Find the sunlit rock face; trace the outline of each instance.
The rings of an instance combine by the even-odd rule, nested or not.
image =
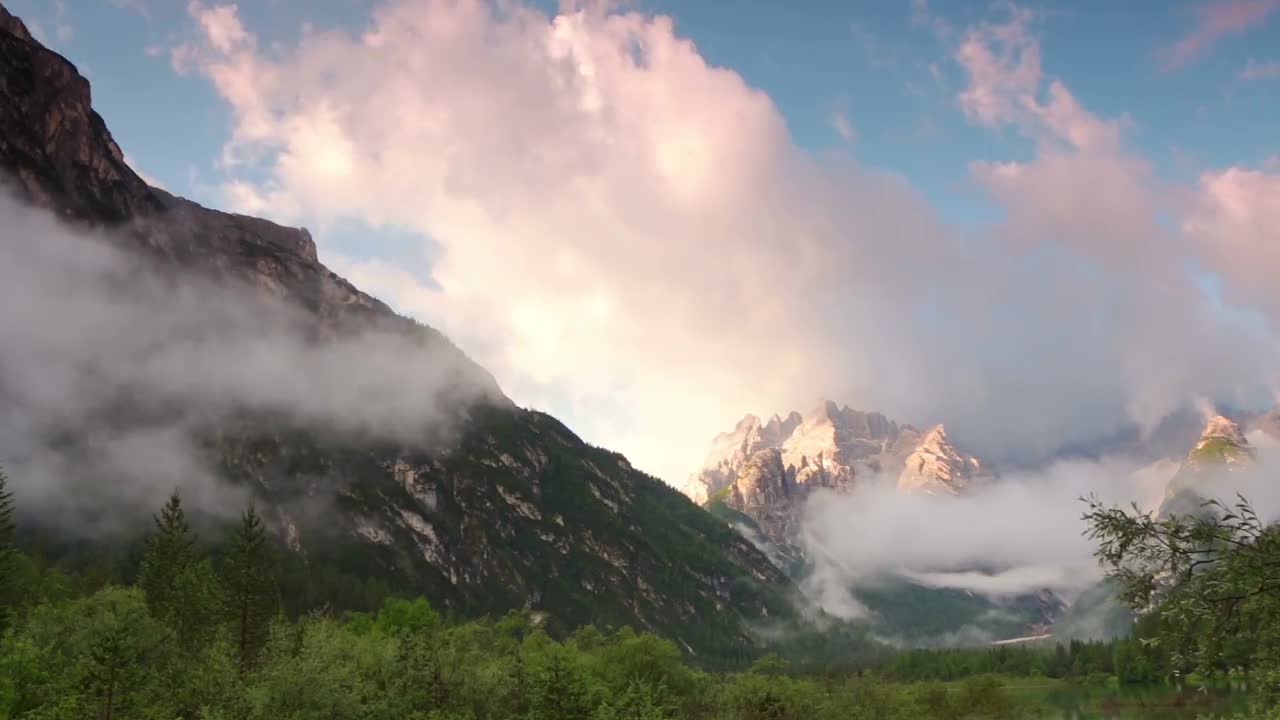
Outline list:
[[[936,494],[956,495],[974,485],[985,481],[988,477],[980,460],[975,456],[962,453],[950,442],[942,425],[937,425],[924,435],[913,452],[906,458],[902,471],[898,477],[898,487],[903,490]]]
[[[793,544],[799,515],[809,495],[819,488],[846,493],[862,482],[893,481],[901,491],[955,496],[989,477],[980,460],[955,448],[941,425],[924,432],[910,425],[900,425],[877,412],[862,412],[825,400],[807,413],[790,412],[786,417],[775,415],[763,423],[754,415],[746,415],[732,431],[716,436],[704,467],[690,478],[685,491],[697,502],[721,501],[753,517],[774,543]]]
[[[1199,511],[1204,498],[1214,494],[1209,486],[1223,475],[1242,472],[1254,467],[1257,461],[1256,450],[1249,442],[1239,423],[1221,414],[1209,419],[1199,439],[1168,483],[1159,511],[1160,515],[1193,513]]]

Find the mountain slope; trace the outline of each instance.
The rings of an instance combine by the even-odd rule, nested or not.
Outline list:
[[[628,624],[665,633],[699,655],[736,655],[751,642],[744,623],[786,613],[787,579],[750,543],[666,485],[634,469],[621,455],[589,446],[553,418],[513,406],[489,375],[437,332],[400,316],[324,267],[308,232],[206,208],[147,185],[128,167],[102,119],[91,107],[89,85],[70,62],[36,42],[19,20],[0,7],[0,168],[19,197],[79,228],[91,228],[144,266],[139,271],[181,288],[212,283],[247,303],[286,305],[302,319],[287,329],[317,349],[344,337],[358,340],[372,329],[405,337],[448,372],[434,401],[449,409],[448,432],[372,426],[358,430],[290,415],[222,407],[206,412],[189,430],[202,467],[258,501],[302,579],[295,604],[331,602],[336,588],[373,579],[392,592],[427,595],[440,606],[470,615],[523,607],[547,613],[549,625],[565,628],[581,623]],[[175,428],[177,402],[131,395],[102,410],[113,425],[160,432]],[[85,477],[85,488],[104,486],[92,462],[94,426],[57,432],[65,454]],[[46,538],[76,532],[67,519],[29,518]],[[296,384],[322,398],[333,390],[313,382],[300,369]],[[145,514],[133,507],[138,532],[146,528]],[[351,383],[361,381],[359,363],[351,368]],[[157,493],[147,511],[164,499]]]

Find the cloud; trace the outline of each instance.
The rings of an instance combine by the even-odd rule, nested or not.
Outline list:
[[[1202,173],[1197,191],[1189,197],[1191,206],[1183,221],[1184,232],[1193,240],[1203,262],[1226,280],[1225,294],[1228,300],[1237,304],[1262,309],[1273,328],[1280,328],[1280,297],[1274,285],[1275,272],[1280,272],[1280,173],[1236,167]]]
[[[67,10],[65,0],[54,0],[55,26],[55,32],[56,38],[59,43],[67,43],[71,41],[74,35],[74,30],[67,18]]]
[[[833,109],[830,120],[832,127],[843,141],[847,143],[855,140],[857,136],[857,132],[849,118],[847,108],[841,106]]]
[[[1069,599],[1102,578],[1082,515],[1088,507],[1079,499],[1093,495],[1105,504],[1128,506],[1135,501],[1146,512],[1156,511],[1178,463],[1163,462],[1148,466],[1132,458],[1112,457],[1097,461],[1060,462],[1036,472],[1012,474],[959,497],[902,493],[889,481],[867,482],[846,495],[825,491],[811,496],[803,512],[802,541],[812,567],[801,585],[810,599],[828,612],[849,619],[866,616],[850,590],[883,583],[886,578],[899,578],[932,587],[966,590],[999,600],[1047,589]],[[1280,495],[1271,479],[1280,454],[1280,444],[1263,438],[1258,447],[1259,464],[1252,472],[1224,473],[1200,479],[1196,486],[1203,495],[1234,503],[1236,492],[1246,495],[1265,519],[1275,519],[1280,511]]]
[[[1039,474],[1009,476],[972,493],[955,498],[901,492],[889,481],[863,483],[850,494],[824,492],[813,495],[805,507],[802,542],[813,567],[803,586],[828,612],[849,617],[850,606],[841,601],[853,587],[881,582],[887,576],[904,578],[928,586],[964,589],[996,598],[1047,589],[1065,593],[1076,591],[1101,577],[1080,517],[1085,509],[1079,498],[1093,491],[1121,503],[1132,497],[1128,476],[1139,467],[1132,461],[1111,460],[1098,463],[1060,463]]]
[[[250,39],[239,18],[237,5],[228,5],[208,6],[198,0],[192,0],[188,5],[188,12],[200,25],[205,39],[216,51],[227,53],[244,46]]]
[[[1082,151],[1107,151],[1117,147],[1122,122],[1103,120],[1085,110],[1061,81],[1053,80],[1047,84],[1047,100],[1041,100],[1045,79],[1041,64],[1041,46],[1030,28],[1035,16],[1030,10],[1014,7],[1009,10],[1007,20],[1000,23],[986,22],[969,29],[953,53],[955,61],[968,73],[968,85],[957,96],[958,103],[967,117],[979,124],[995,128],[1013,125],[1033,140]]]
[[[1253,59],[1250,59],[1240,73],[1240,78],[1246,80],[1262,80],[1280,78],[1280,60],[1273,60],[1260,62]]]
[[[1280,6],[1280,0],[1221,0],[1198,7],[1196,24],[1192,32],[1177,42],[1160,50],[1159,55],[1165,68],[1169,70],[1177,69],[1184,66],[1207,51],[1225,36],[1243,32],[1254,26],[1261,24]]]
[[[1005,23],[983,23],[969,30],[954,55],[969,77],[968,87],[956,97],[960,107],[976,122],[993,127],[1011,126],[1036,145],[1035,157],[1024,161],[979,161],[971,164],[971,175],[1005,213],[993,232],[1008,251],[1054,264],[1054,269],[1042,268],[1031,282],[1063,284],[1013,292],[1024,300],[1042,295],[1043,306],[1019,308],[1029,316],[1061,328],[1091,322],[1067,309],[1095,303],[1108,307],[1111,322],[1093,326],[1101,333],[1080,347],[1113,347],[1116,364],[1109,370],[1098,369],[1094,377],[1118,376],[1126,415],[1144,428],[1151,428],[1196,393],[1188,383],[1190,377],[1251,378],[1254,392],[1268,381],[1266,365],[1277,351],[1271,336],[1232,326],[1208,305],[1196,277],[1185,265],[1197,252],[1187,237],[1166,231],[1159,218],[1183,210],[1169,205],[1166,197],[1176,194],[1159,184],[1146,161],[1124,148],[1121,131],[1130,124],[1127,118],[1106,119],[1086,110],[1061,81],[1045,77],[1040,64],[1040,44],[1030,31],[1031,13],[1014,8]],[[1060,402],[1045,406],[1055,412],[1107,413],[1102,407]],[[1249,404],[1248,395],[1221,385],[1207,394]],[[1066,344],[1041,346],[1052,352],[1072,352]],[[1102,358],[1076,358],[1084,366]]]
[[[238,513],[247,498],[247,489],[223,483],[207,450],[210,427],[235,430],[253,418],[271,418],[275,427],[296,427],[404,442],[428,442],[455,420],[458,402],[486,397],[486,381],[462,356],[439,340],[376,327],[350,335],[316,339],[307,315],[257,294],[253,288],[216,284],[198,277],[168,278],[119,250],[102,235],[87,236],[59,225],[47,213],[22,207],[0,196],[0,248],[8,260],[0,269],[0,335],[8,338],[0,347],[0,452],[23,510],[82,534],[135,527],[139,512],[151,513],[157,498],[179,486],[190,504],[210,513]]]
[[[367,288],[442,329],[494,372],[513,398],[564,417],[592,441],[624,451],[642,468],[676,483],[699,464],[711,436],[744,414],[799,407],[825,395],[916,423],[946,421],[956,437],[980,452],[1044,451],[1101,437],[1137,418],[1146,423],[1194,395],[1231,395],[1251,386],[1275,357],[1258,351],[1259,339],[1218,319],[1179,260],[1184,249],[1157,222],[1161,192],[1143,161],[1122,151],[1124,120],[1094,116],[1063,84],[1044,77],[1027,13],[956,35],[956,57],[971,79],[957,102],[978,125],[1013,128],[1035,140],[1038,154],[1032,161],[976,163],[972,175],[1009,216],[994,227],[965,232],[946,226],[907,181],[843,157],[817,157],[795,146],[773,101],[731,70],[710,65],[668,18],[586,4],[549,15],[523,4],[392,0],[379,4],[362,33],[306,31],[296,45],[264,50],[224,7],[192,6],[203,39],[179,49],[184,69],[207,77],[233,112],[234,127],[224,152],[227,198],[245,209],[313,227],[348,220],[415,232],[436,249],[432,265],[403,272],[390,265],[372,235],[363,256],[337,259]],[[1152,247],[1168,256],[1143,262]]]

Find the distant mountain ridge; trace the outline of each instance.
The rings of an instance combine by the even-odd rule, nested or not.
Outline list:
[[[950,497],[966,494],[996,478],[980,459],[955,447],[941,424],[925,430],[892,421],[881,413],[860,411],[825,400],[805,414],[772,415],[767,421],[747,414],[732,430],[715,437],[704,467],[691,476],[685,491],[731,524],[796,577],[804,588],[818,558],[808,557],[803,525],[807,504],[820,501],[817,492],[850,493],[868,484],[885,484],[903,493]],[[908,645],[948,642],[968,643],[1037,634],[1047,628],[1063,603],[1047,590],[994,599],[967,590],[930,586],[891,572],[846,589],[868,612],[876,632]]]
[[[942,424],[923,432],[909,424],[900,425],[877,412],[862,412],[826,399],[805,415],[792,411],[785,418],[775,414],[766,421],[749,414],[739,421],[733,430],[716,436],[703,467],[690,477],[683,490],[701,505],[715,498],[755,518],[767,535],[777,544],[793,543],[800,511],[807,497],[819,488],[848,493],[860,482],[890,481],[903,491],[954,496],[993,477],[978,457],[962,452],[951,443]]]

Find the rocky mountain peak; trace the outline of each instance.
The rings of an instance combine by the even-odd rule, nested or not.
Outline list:
[[[7,11],[7,9],[0,5],[0,29],[5,31],[21,39],[32,41],[33,39],[25,25],[21,20]]]
[[[1205,428],[1201,435],[1202,440],[1215,437],[1227,439],[1237,444],[1245,444],[1245,438],[1241,428],[1237,422],[1222,415],[1216,415],[1208,420]]]
[[[1187,457],[1187,465],[1208,467],[1214,465],[1223,465],[1231,467],[1249,463],[1254,459],[1255,451],[1250,445],[1238,422],[1218,414],[1209,420],[1199,440]]]
[[[945,428],[944,424],[937,424],[925,433],[920,443],[920,447],[939,448],[950,445]]]
[[[762,436],[772,441],[776,439],[779,443],[790,436],[803,421],[802,416],[797,412],[793,411],[784,418],[775,413],[763,427],[761,431]]]
[[[1256,461],[1256,450],[1250,444],[1239,423],[1221,414],[1209,418],[1199,439],[1167,484],[1164,497],[1159,510],[1160,515],[1193,513],[1198,512],[1204,497],[1213,497],[1216,493],[1208,489],[1220,474],[1239,472],[1252,467]]]
[[[974,456],[961,453],[950,441],[943,425],[938,424],[926,432],[913,452],[907,457],[897,483],[900,489],[912,492],[922,492],[928,494],[958,494],[986,476],[980,461]]]
[[[718,435],[702,469],[691,477],[685,491],[696,501],[723,500],[736,509],[753,516],[771,538],[785,545],[793,523],[808,495],[820,487],[846,493],[858,483],[884,476],[897,479],[898,487],[910,491],[955,494],[986,475],[978,458],[962,453],[950,442],[941,424],[924,433],[909,425],[899,425],[880,413],[859,411],[824,399],[803,415],[793,410],[784,417],[776,414],[763,424],[753,414],[742,419],[731,432]]]

